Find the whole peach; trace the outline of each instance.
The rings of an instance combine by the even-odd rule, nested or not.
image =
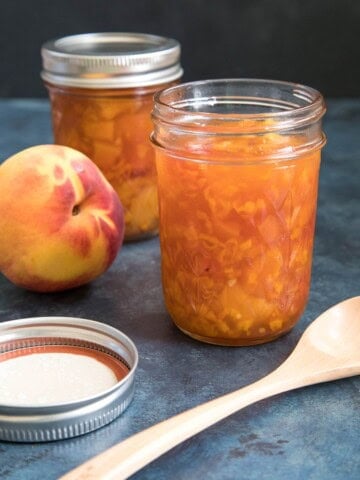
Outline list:
[[[115,258],[122,244],[124,232],[124,220],[123,209],[116,193],[97,167],[91,160],[81,153],[69,147],[54,145],[39,145],[22,151],[6,160],[0,167],[0,271],[15,284],[30,290],[42,292],[58,291],[82,285],[92,280],[107,270]]]

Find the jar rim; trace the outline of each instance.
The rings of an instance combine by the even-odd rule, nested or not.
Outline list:
[[[324,115],[326,108],[323,96],[316,89],[297,83],[278,80],[249,78],[225,78],[205,80],[184,83],[158,91],[154,97],[154,104],[153,117],[161,120],[189,126],[208,124],[221,121],[226,130],[231,129],[231,124],[239,124],[239,121],[250,120],[255,122],[242,125],[242,133],[260,133],[264,131],[268,132],[297,127],[301,125],[316,122]],[[270,88],[277,92],[277,97],[286,92],[292,95],[293,101],[286,101],[276,97],[244,96],[230,96],[229,91],[251,86],[253,89]],[[238,105],[251,105],[269,109],[271,111],[248,112],[241,113],[210,111],[215,105],[229,105],[230,103]],[[202,96],[201,91],[212,87],[218,90],[224,89],[221,97],[214,95]],[[198,108],[206,104],[210,108],[206,110]],[[187,98],[181,98],[181,92],[188,94]],[[274,120],[266,124],[266,120]],[[192,109],[188,107],[197,107]]]

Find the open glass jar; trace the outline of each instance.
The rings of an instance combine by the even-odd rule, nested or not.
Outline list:
[[[156,94],[153,114],[154,128],[152,138],[156,151],[160,215],[160,233],[163,289],[167,308],[174,322],[183,332],[202,341],[224,345],[249,345],[270,341],[289,331],[300,317],[305,307],[309,292],[321,149],[325,142],[320,121],[326,109],[321,94],[309,87],[278,81],[235,79],[188,83],[164,90]]]
[[[97,164],[117,192],[125,210],[125,240],[135,240],[154,235],[158,232],[158,211],[155,161],[149,138],[152,128],[150,115],[153,104],[153,95],[157,90],[175,84],[182,74],[179,43],[175,40],[152,35],[132,33],[95,33],[70,36],[47,42],[42,46],[43,68],[42,77],[49,92],[52,110],[52,118],[55,143],[72,147],[84,153]]]

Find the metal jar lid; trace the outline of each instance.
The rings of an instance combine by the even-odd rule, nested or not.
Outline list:
[[[19,442],[38,442],[65,439],[84,434],[97,429],[109,423],[119,416],[127,407],[133,398],[134,386],[134,376],[138,361],[137,349],[134,344],[125,334],[110,326],[94,321],[80,318],[62,317],[38,317],[17,320],[0,323],[0,354],[16,354],[16,350],[52,346],[76,347],[91,350],[98,355],[107,355],[111,357],[113,362],[119,362],[126,366],[127,374],[111,387],[94,395],[73,401],[56,404],[34,405],[21,405],[15,404],[0,405],[0,440]]]
[[[180,63],[180,45],[176,40],[159,36],[137,33],[88,33],[60,38],[46,42],[42,47],[43,70],[41,75],[44,81],[60,86],[87,88],[124,88],[155,85],[170,82],[180,78],[183,72]]]

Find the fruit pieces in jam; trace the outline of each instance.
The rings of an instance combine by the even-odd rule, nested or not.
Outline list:
[[[186,143],[186,152],[179,146],[176,157],[163,149],[157,149],[157,162],[159,189],[163,287],[167,309],[178,327],[195,338],[212,343],[227,345],[243,345],[261,343],[271,340],[290,330],[299,318],[307,302],[310,281],[320,159],[320,151],[308,153],[294,159],[266,161],[266,156],[296,145],[299,140],[272,133],[261,137],[251,135],[228,140],[205,139],[201,145]],[[262,155],[262,163],[251,161],[259,159],[259,151]],[[185,159],[198,159],[199,163]]]
[[[52,107],[52,114],[55,143],[72,147],[84,153],[96,163],[117,192],[125,209],[125,241],[155,235],[158,230],[158,213],[156,175],[154,152],[149,141],[152,125],[150,116],[154,88],[119,90],[89,90],[70,88],[60,88],[48,85]]]

